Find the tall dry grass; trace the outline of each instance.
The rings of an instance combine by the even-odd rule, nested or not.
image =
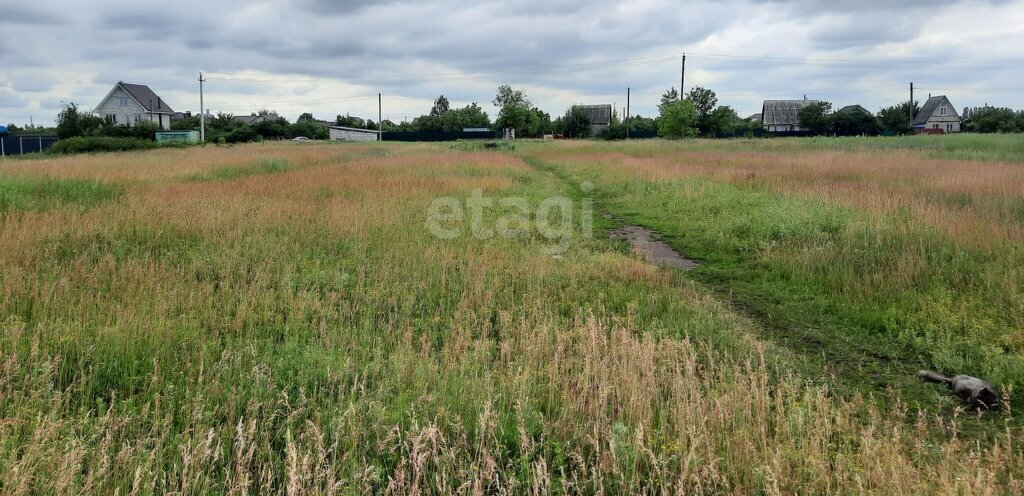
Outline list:
[[[246,146],[188,151],[190,159],[161,151],[86,159],[11,172],[118,181],[124,194],[94,206],[67,204],[44,210],[6,212],[0,218],[0,492],[7,494],[307,494],[372,492],[393,494],[652,493],[984,493],[1021,491],[1019,429],[1009,409],[987,419],[1006,426],[992,437],[961,436],[959,418],[918,411],[900,402],[895,390],[884,408],[869,397],[839,395],[813,378],[791,372],[794,356],[755,338],[757,323],[738,315],[697,283],[639,261],[603,239],[580,240],[560,259],[543,254],[538,238],[435,240],[423,227],[427,205],[439,195],[465,196],[473,188],[535,200],[567,192],[563,182],[503,153],[457,151],[442,146]],[[243,167],[268,157],[288,161],[293,169],[221,180],[194,180],[194,175],[226,166]]]

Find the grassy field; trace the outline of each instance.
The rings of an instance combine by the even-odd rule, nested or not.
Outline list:
[[[641,142],[522,142],[498,152],[464,144],[265,144],[0,161],[0,494],[524,493],[1009,494],[1024,492],[1024,425],[1014,415],[1024,383],[1024,149],[1017,138],[964,136],[880,139]],[[966,411],[946,390],[913,377],[921,367],[980,376],[1002,385],[1007,407],[987,413]],[[647,264],[607,234],[620,221],[653,228],[701,268],[684,273]],[[431,229],[431,206],[445,197],[466,207],[462,220],[446,218],[443,238]],[[566,208],[554,222],[540,213],[553,197]],[[495,200],[476,220],[469,205],[475,197]]]

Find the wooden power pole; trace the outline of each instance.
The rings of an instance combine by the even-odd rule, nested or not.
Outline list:
[[[624,121],[626,128],[626,139],[629,139],[629,126],[630,104],[630,96],[631,88],[627,86],[627,100],[626,113]]]
[[[912,81],[910,84],[910,99],[909,104],[910,126],[913,130],[915,114],[914,109],[914,84]]]
[[[681,77],[679,92],[679,96],[680,100],[683,99],[685,80],[685,72],[686,56],[684,51],[682,56]]]
[[[203,87],[203,83],[206,81],[203,76],[201,71],[198,79],[200,87],[200,142],[205,142],[205,115],[206,113],[204,103]]]

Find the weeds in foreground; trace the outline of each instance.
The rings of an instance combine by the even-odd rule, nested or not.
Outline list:
[[[465,196],[475,189],[537,200],[566,192],[566,183],[505,153],[454,150],[438,145],[369,146],[257,144],[224,149],[178,150],[35,162],[36,175],[123,182],[121,197],[82,209],[67,201],[0,221],[0,494],[311,493],[758,493],[1020,493],[1022,488],[1020,429],[1012,408],[979,416],[953,408],[953,400],[937,389],[909,401],[902,390],[836,390],[831,377],[781,346],[759,339],[761,324],[734,312],[716,293],[682,275],[645,264],[605,239],[578,240],[560,259],[543,254],[539,237],[436,240],[423,227],[425,208],[439,195]],[[192,173],[247,166],[270,155],[295,165],[286,173],[233,176],[243,180],[181,181]],[[661,186],[637,179],[621,191],[657,202]],[[623,164],[604,169],[596,194],[612,186]],[[704,192],[742,200],[744,189],[708,187]],[[799,210],[801,201],[746,198]],[[824,231],[835,235],[847,217],[838,214]],[[804,233],[807,225],[798,223],[779,234]],[[680,203],[668,203],[660,211],[679,213]],[[821,220],[814,210],[799,218]]]

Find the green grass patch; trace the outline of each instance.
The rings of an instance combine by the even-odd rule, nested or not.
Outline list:
[[[1021,265],[1020,250],[975,250],[958,245],[939,232],[897,214],[883,217],[816,199],[783,196],[756,188],[717,183],[708,179],[644,180],[606,167],[581,164],[558,166],[527,159],[534,167],[560,174],[571,184],[585,179],[597,183],[598,204],[625,218],[627,223],[651,227],[663,233],[665,240],[689,258],[701,260],[701,268],[686,274],[730,300],[734,306],[761,322],[763,335],[814,362],[817,368],[836,374],[850,391],[876,391],[900,384],[904,398],[927,403],[930,393],[918,386],[913,373],[923,367],[984,377],[1000,384],[1011,384],[1016,391],[1024,386],[1024,364],[1019,339],[1020,307],[1011,288],[1020,287],[1019,273],[1005,268]],[[966,206],[974,200],[968,195],[952,195],[942,201]]]
[[[783,154],[829,150],[847,152],[873,152],[906,151],[916,152],[933,159],[985,162],[1003,162],[1024,163],[1024,140],[1021,135],[1003,134],[963,134],[883,137],[835,137],[779,138],[699,139],[675,140],[654,139],[619,142],[594,142],[588,144],[587,151],[602,151],[622,153],[639,158],[647,158],[675,152],[706,152],[773,153]],[[519,141],[519,151],[543,150],[550,147],[552,143]]]
[[[266,175],[287,172],[294,169],[293,165],[286,159],[274,158],[259,159],[250,165],[236,166],[225,166],[216,168],[209,172],[192,174],[189,179],[193,181],[229,181],[257,175]]]
[[[46,176],[16,176],[0,174],[0,214],[11,210],[40,211],[51,209],[61,205],[74,205],[84,207],[91,207],[118,198],[122,193],[121,187],[96,180],[72,179],[58,179]]]

